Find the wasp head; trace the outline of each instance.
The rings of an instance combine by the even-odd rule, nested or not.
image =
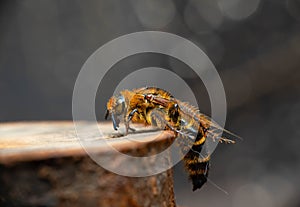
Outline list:
[[[118,95],[120,96],[114,96],[110,98],[107,104],[107,110],[105,115],[105,119],[107,119],[109,115],[111,115],[113,124],[113,127],[116,131],[119,127],[120,120],[119,117],[125,114],[125,99],[123,95]]]

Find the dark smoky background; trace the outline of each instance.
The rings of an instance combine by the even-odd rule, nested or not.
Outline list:
[[[219,145],[212,156],[210,179],[206,186],[195,192],[191,191],[191,186],[181,163],[175,166],[175,186],[176,200],[179,205],[192,207],[203,206],[245,207],[249,206],[280,207],[286,206],[295,207],[300,206],[300,149],[300,69],[300,0],[213,0],[209,1],[151,0],[144,1],[100,0],[73,1],[47,0],[40,1],[32,0],[1,0],[0,8],[0,121],[47,120],[72,120],[72,93],[76,78],[83,64],[94,51],[107,42],[122,35],[143,30],[155,30],[174,33],[190,40],[203,49],[214,64],[219,73],[225,88],[228,106],[226,128],[243,137],[243,141],[238,140],[235,145]],[[176,72],[184,71],[186,66],[180,62],[161,55],[143,54],[126,58],[114,66],[106,82],[101,83],[102,97],[97,96],[96,102],[99,119],[103,118],[106,100],[111,96],[113,91],[109,80],[121,81],[122,69],[153,66],[168,68]],[[210,107],[206,90],[195,75],[183,72],[183,77],[196,94],[201,110],[209,114]]]

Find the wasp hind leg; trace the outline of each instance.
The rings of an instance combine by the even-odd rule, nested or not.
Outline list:
[[[152,120],[150,121],[152,125],[157,127],[161,129],[168,129],[174,131],[176,133],[176,137],[178,132],[179,134],[179,130],[172,126],[170,122],[168,122],[165,118],[165,112],[159,109],[154,109],[146,115],[148,116],[147,118],[148,120]]]

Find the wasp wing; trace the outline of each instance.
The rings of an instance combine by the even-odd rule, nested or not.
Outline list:
[[[231,143],[235,143],[235,141],[227,138],[227,136],[222,137],[220,133],[225,132],[225,135],[229,135],[237,138],[242,139],[242,138],[235,134],[227,130],[222,127],[208,116],[200,112],[200,110],[194,106],[191,105],[185,102],[179,101],[181,100],[176,99],[176,100],[179,105],[180,110],[182,117],[183,115],[185,116],[187,120],[191,121],[192,120],[199,123],[200,124],[200,128],[203,128],[203,132],[208,134],[214,141],[217,140],[220,142]]]

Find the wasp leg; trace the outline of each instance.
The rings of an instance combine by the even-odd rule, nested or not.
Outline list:
[[[114,130],[118,130],[119,126],[118,121],[115,117],[113,112],[111,115],[112,119],[113,125]]]
[[[227,144],[233,144],[236,142],[234,140],[226,139],[228,138],[221,137],[219,140],[220,143],[224,143],[223,142]]]
[[[130,127],[129,124],[133,116],[138,110],[139,109],[135,109],[133,110],[129,113],[127,118],[125,122],[125,126],[126,130],[125,135],[127,135],[129,131],[130,130],[134,132],[135,131],[137,131],[135,129]]]
[[[181,147],[182,158],[189,150],[191,150],[194,143],[195,139],[193,134],[189,134],[180,130],[173,126],[172,125],[172,124],[165,119],[165,115],[163,111],[156,109],[154,110],[153,110],[147,115],[150,116],[152,125],[156,126],[161,129],[165,129],[173,131],[175,133],[175,137],[181,139],[176,139],[176,144]],[[199,152],[199,156],[202,157],[204,157],[200,154]]]
[[[177,133],[181,132],[180,131],[174,127],[166,120],[165,121],[165,116],[164,112],[158,109],[153,109],[152,111],[148,113],[148,120],[151,120],[152,125],[156,126],[161,129],[169,129]]]
[[[133,132],[135,132],[137,130],[129,126],[128,129],[129,130]]]
[[[165,112],[162,111],[158,109],[154,109],[147,115],[150,116],[150,117],[152,125],[156,126],[161,129],[168,129],[174,132],[176,137],[180,137],[182,142],[183,141],[187,142],[183,144],[188,148],[187,152],[190,149],[193,144],[195,140],[195,135],[191,133],[185,132],[176,128],[177,127],[172,126],[170,122],[168,122],[165,118]],[[185,152],[184,154],[186,154]],[[148,118],[149,120],[149,117]]]
[[[128,123],[132,118],[134,114],[135,113],[139,110],[136,108],[130,112],[128,116],[128,121],[127,119]]]

